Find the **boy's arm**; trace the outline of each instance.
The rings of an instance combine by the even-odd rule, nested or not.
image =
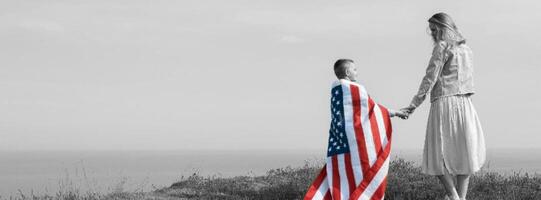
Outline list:
[[[391,117],[395,117],[396,115],[396,113],[397,111],[393,109],[388,108],[387,110],[388,110],[390,118]]]
[[[395,111],[392,109],[388,108],[387,111],[388,109],[389,117],[391,117],[391,118],[395,116]]]

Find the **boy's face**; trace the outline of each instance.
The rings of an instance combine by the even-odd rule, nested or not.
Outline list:
[[[357,70],[354,63],[349,62],[348,64],[347,62],[346,74],[349,80],[354,81],[356,81],[357,75]]]

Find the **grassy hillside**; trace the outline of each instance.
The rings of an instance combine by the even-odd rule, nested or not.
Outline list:
[[[282,200],[295,199],[302,199],[306,190],[319,171],[320,165],[306,165],[298,168],[288,167],[270,170],[264,176],[239,176],[231,178],[213,177],[204,177],[196,174],[186,177],[168,187],[149,192],[125,192],[119,191],[108,194],[90,193],[82,193],[75,191],[60,191],[53,195],[48,196],[20,195],[8,199],[49,199],[70,200],[82,199],[86,200],[105,199],[117,199],[121,200],[128,199],[184,199],[188,200],[197,199],[229,199],[233,200],[244,199],[278,199]],[[471,178],[468,200],[541,200],[541,175],[515,174],[506,176],[493,172],[480,172]],[[434,177],[421,174],[421,168],[401,159],[391,161],[386,194],[386,199],[391,200],[431,200],[443,198],[443,189]]]

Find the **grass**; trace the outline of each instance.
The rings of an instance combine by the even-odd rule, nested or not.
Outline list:
[[[17,196],[7,198],[13,200],[39,199],[62,200],[88,200],[109,199],[120,200],[143,199],[167,200],[172,199],[182,199],[186,200],[205,199],[244,200],[243,199],[279,200],[302,199],[306,190],[319,171],[321,166],[317,164],[306,164],[301,167],[287,167],[270,170],[263,176],[240,176],[229,178],[210,176],[205,177],[196,173],[182,178],[177,182],[168,187],[155,190],[151,192],[126,192],[121,189],[116,190],[108,194],[102,194],[94,192],[81,192],[76,188],[65,187],[53,195],[37,195],[21,193]],[[481,171],[471,178],[468,196],[468,200],[541,200],[541,175],[533,175],[517,173],[510,175],[503,175],[495,172]],[[402,159],[396,159],[391,162],[388,177],[388,183],[386,193],[386,200],[431,200],[443,198],[444,190],[434,177],[422,174],[420,167],[415,166],[413,162],[409,162]]]

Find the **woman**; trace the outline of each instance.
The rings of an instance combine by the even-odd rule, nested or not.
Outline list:
[[[434,48],[424,77],[417,93],[413,98],[410,105],[402,110],[410,114],[423,102],[429,92],[431,104],[425,140],[422,165],[423,173],[437,176],[447,192],[447,198],[464,200],[466,196],[470,175],[479,170],[485,162],[485,146],[482,128],[470,97],[474,93],[473,78],[472,52],[450,16],[444,13],[437,13],[428,20],[432,38],[434,42]],[[452,181],[456,178],[456,187]]]

